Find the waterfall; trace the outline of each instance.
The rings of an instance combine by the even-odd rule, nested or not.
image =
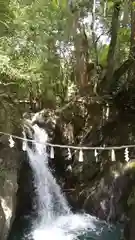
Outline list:
[[[51,223],[53,218],[54,219],[59,216],[69,214],[70,210],[66,201],[66,200],[61,193],[60,187],[59,186],[56,182],[51,173],[51,172],[48,167],[48,163],[47,159],[46,148],[45,144],[47,140],[47,136],[46,132],[42,129],[41,129],[36,125],[33,126],[34,132],[34,138],[35,142],[39,142],[32,147],[32,150],[27,143],[27,148],[26,148],[30,162],[32,168],[34,173],[35,179],[35,186],[37,194],[38,200],[38,204],[39,214],[41,218],[44,223]]]
[[[46,148],[46,144],[48,137],[46,131],[35,124],[32,127],[33,136],[32,137],[35,142],[30,145],[28,142],[25,142],[25,149],[27,153],[29,160],[30,165],[34,174],[34,183],[36,191],[38,213],[37,220],[34,220],[31,235],[33,240],[43,240],[47,239],[52,240],[67,240],[80,239],[78,238],[87,232],[91,233],[89,239],[98,239],[103,229],[103,225],[107,225],[102,223],[94,217],[86,214],[74,214],[72,213],[64,196],[61,192],[61,190],[50,170],[48,164],[48,160]],[[27,235],[25,239],[30,239]]]

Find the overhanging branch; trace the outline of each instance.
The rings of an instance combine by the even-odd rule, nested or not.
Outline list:
[[[129,70],[134,62],[134,60],[135,59],[131,58],[129,59],[128,59],[124,62],[123,63],[119,68],[115,70],[111,80],[111,85],[110,83],[109,91],[110,91],[112,92],[115,88],[116,90],[117,84],[117,83],[122,76]]]

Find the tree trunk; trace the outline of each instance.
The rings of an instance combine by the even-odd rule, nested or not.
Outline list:
[[[107,90],[109,86],[113,75],[114,69],[115,56],[115,52],[117,41],[118,29],[119,25],[119,21],[120,5],[120,1],[114,4],[114,9],[112,17],[111,35],[111,40],[108,53],[107,60],[107,69],[106,76],[105,79],[106,77]]]
[[[135,55],[135,0],[131,0],[131,33],[130,48],[130,56],[134,61]],[[135,63],[134,63],[130,71],[129,72],[129,81],[132,82],[135,80]]]

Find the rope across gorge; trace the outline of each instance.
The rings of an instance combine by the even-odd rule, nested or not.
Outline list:
[[[50,156],[53,160],[54,156],[54,148],[57,148],[68,149],[68,151],[69,159],[70,159],[72,155],[71,154],[71,149],[77,151],[79,151],[79,156],[78,160],[79,162],[83,162],[83,152],[86,151],[93,150],[96,161],[98,161],[98,155],[99,155],[98,151],[100,150],[104,150],[111,151],[111,159],[112,161],[116,161],[115,151],[123,149],[124,151],[124,157],[126,162],[128,162],[130,160],[129,155],[129,149],[134,148],[135,148],[135,144],[130,145],[112,146],[101,146],[97,147],[81,146],[67,145],[55,144],[47,142],[46,145],[51,147],[50,154]],[[0,131],[0,135],[4,135],[9,137],[9,145],[11,148],[14,147],[14,140],[12,139],[17,139],[21,140],[25,142],[31,142],[33,143],[44,144],[42,145],[46,144],[42,142],[38,142],[34,140],[25,138],[26,137],[21,137],[16,135],[12,135],[12,134]]]

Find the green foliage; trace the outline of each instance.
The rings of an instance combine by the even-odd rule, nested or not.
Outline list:
[[[107,45],[103,45],[99,50],[99,63],[104,67],[108,66],[107,65],[107,58],[109,47]]]
[[[28,111],[30,104],[22,104],[23,101],[37,100],[42,102],[42,107],[47,106],[48,101],[55,108],[62,106],[70,100],[78,90],[78,85],[75,74],[75,67],[77,62],[75,48],[76,41],[80,44],[79,40],[82,36],[85,29],[89,46],[88,57],[88,61],[92,61],[96,59],[97,53],[99,62],[103,67],[107,67],[107,56],[109,47],[108,43],[101,41],[101,37],[96,37],[100,35],[110,37],[111,18],[115,1],[108,0],[106,7],[104,0],[97,4],[95,10],[96,18],[100,24],[101,29],[100,33],[95,32],[95,39],[97,46],[97,52],[94,50],[96,46],[91,33],[91,27],[90,14],[93,8],[93,1],[75,1],[76,8],[72,9],[70,5],[65,1],[52,0],[47,1],[41,0],[37,1],[31,0],[27,1],[17,0],[0,0],[0,77],[0,93],[1,101],[0,105],[1,111],[1,118],[0,127],[7,128],[3,123],[3,119],[7,119],[8,125],[11,126],[15,115],[19,119],[24,111]],[[122,20],[120,20],[120,26],[118,34],[118,40],[116,52],[116,58],[118,58],[120,63],[127,58],[129,51],[130,27],[122,27]],[[123,4],[120,12],[124,11]],[[77,34],[78,30],[82,34]],[[72,85],[74,90],[71,92]],[[87,17],[87,21],[83,21]],[[79,45],[79,49],[81,49],[81,45]],[[93,85],[93,78],[91,82]],[[77,25],[75,26],[75,20]]]

